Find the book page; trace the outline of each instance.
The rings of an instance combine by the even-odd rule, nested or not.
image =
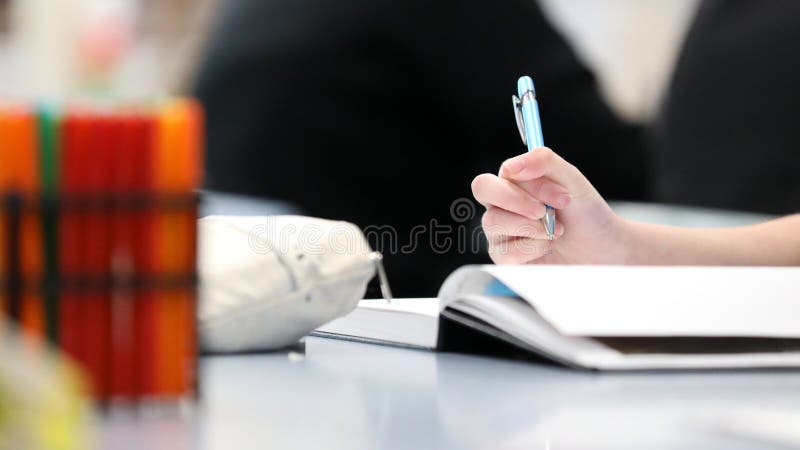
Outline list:
[[[581,336],[737,336],[764,337],[800,337],[800,268],[773,267],[615,266],[481,266],[480,270],[489,273],[501,281],[531,304],[541,316],[563,334]]]
[[[435,298],[402,298],[389,301],[380,299],[370,300],[361,300],[354,311],[317,328],[315,334],[323,333],[328,337],[346,337],[373,342],[388,343],[425,348],[435,348],[437,344],[438,328],[439,300]]]

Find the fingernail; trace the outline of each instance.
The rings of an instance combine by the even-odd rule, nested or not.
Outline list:
[[[512,174],[520,172],[523,168],[523,163],[516,159],[517,158],[513,158],[512,159],[508,159],[505,163],[506,169],[508,173]]]
[[[556,225],[556,234],[559,238],[560,237],[564,234],[564,227],[562,224],[558,223]]]
[[[568,195],[560,195],[557,199],[558,207],[560,208],[564,208],[568,205],[572,198]]]

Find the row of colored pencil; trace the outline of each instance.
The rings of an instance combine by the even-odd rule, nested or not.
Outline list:
[[[46,338],[76,360],[88,372],[92,394],[101,399],[177,398],[195,390],[196,332],[195,303],[196,275],[196,190],[200,182],[202,161],[202,110],[194,100],[178,99],[150,105],[72,105],[59,109],[18,104],[0,104],[0,192],[4,202],[0,214],[0,272],[3,284],[0,294],[0,306],[7,315],[20,323],[28,336]]]

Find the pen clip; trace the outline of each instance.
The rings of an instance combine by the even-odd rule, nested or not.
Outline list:
[[[382,295],[384,299],[391,303],[392,298],[393,298],[388,279],[383,263],[383,255],[379,252],[374,251],[368,255],[375,265],[378,278]]]
[[[512,102],[514,110],[515,118],[519,133],[521,138],[524,145],[527,145],[527,139],[525,131],[524,120],[522,113],[522,102],[517,95],[512,95]]]

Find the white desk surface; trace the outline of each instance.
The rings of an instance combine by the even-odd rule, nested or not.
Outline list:
[[[437,353],[312,337],[292,349],[270,353],[202,357],[201,362],[202,395],[194,407],[157,416],[135,418],[129,415],[104,416],[101,421],[101,448],[120,449],[168,448],[239,449],[614,449],[768,449],[800,444],[800,371],[629,373],[599,373],[573,370],[527,361],[506,360],[472,355]]]
[[[724,448],[734,450],[800,447],[800,371],[681,372],[663,373],[599,373],[575,371],[534,362],[505,360],[471,355],[426,352],[319,338],[307,338],[303,344],[284,351],[200,358],[201,394],[196,404],[155,414],[109,414],[98,416],[98,449],[349,449],[709,449]],[[627,217],[656,222],[680,221],[684,225],[727,226],[762,220],[763,216],[645,205],[617,204],[614,208]],[[246,213],[265,213],[249,203]]]

